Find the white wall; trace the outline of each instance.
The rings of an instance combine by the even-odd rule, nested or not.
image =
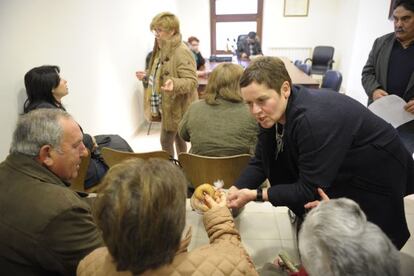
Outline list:
[[[183,40],[187,41],[188,37],[193,36],[197,37],[200,41],[200,51],[204,58],[208,58],[211,52],[210,41],[210,0],[177,0],[177,16],[179,17],[181,25],[180,27],[183,38]]]
[[[354,17],[357,24],[354,30],[354,37],[349,42],[349,49],[351,49],[349,57],[349,62],[348,67],[343,69],[347,71],[347,78],[344,84],[348,95],[366,104],[367,98],[361,83],[361,75],[362,69],[366,62],[373,43],[376,38],[385,34],[393,31],[393,22],[388,20],[388,16],[390,1],[388,0],[364,0],[359,2],[358,14]],[[343,27],[347,26],[344,22]]]
[[[336,32],[336,19],[338,12],[338,0],[310,0],[308,16],[304,17],[283,17],[284,0],[264,0],[263,36],[262,47],[265,55],[267,49],[273,47],[313,47],[317,45],[331,45],[335,44]]]
[[[0,161],[6,156],[17,116],[22,110],[22,105],[25,98],[23,79],[24,74],[33,67],[46,64],[60,65],[62,77],[68,80],[69,95],[62,100],[67,109],[78,121],[86,132],[92,134],[117,133],[129,140],[144,121],[142,110],[142,85],[136,80],[134,71],[144,68],[146,54],[152,47],[154,37],[149,29],[149,23],[156,13],[166,10],[176,12],[176,1],[154,0],[150,1],[136,0],[113,1],[109,0],[39,0],[35,1],[17,0],[1,0],[0,5],[0,73],[1,77],[0,88],[0,118],[2,133],[0,140]]]

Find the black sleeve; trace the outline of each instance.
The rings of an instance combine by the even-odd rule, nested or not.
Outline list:
[[[343,120],[340,114],[329,116],[329,112],[308,118],[303,116],[295,119],[292,123],[292,128],[291,137],[288,141],[297,149],[297,159],[296,164],[298,172],[297,182],[275,185],[268,190],[269,201],[276,206],[292,206],[303,205],[310,201],[316,200],[316,187],[327,188],[331,186],[348,152],[352,142],[352,126],[346,124],[350,120]]]
[[[255,189],[259,187],[266,179],[262,157],[263,143],[262,138],[261,140],[259,136],[258,142],[256,146],[255,156],[252,157],[248,165],[245,170],[241,173],[240,177],[235,181],[235,186],[240,189],[246,188],[251,189]],[[261,135],[263,134],[258,134]]]

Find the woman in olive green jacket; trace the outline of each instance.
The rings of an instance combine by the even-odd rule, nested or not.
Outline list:
[[[198,82],[196,72],[196,65],[195,60],[190,50],[182,41],[180,31],[178,18],[174,15],[168,12],[164,12],[155,16],[150,24],[150,28],[153,32],[155,36],[155,40],[153,52],[148,70],[136,72],[137,78],[149,84],[144,96],[144,111],[147,118],[152,121],[161,119],[162,123],[160,140],[162,149],[166,151],[172,156],[174,156],[174,143],[175,143],[177,155],[181,152],[187,152],[186,142],[177,135],[178,125],[191,102],[197,99],[197,88]]]

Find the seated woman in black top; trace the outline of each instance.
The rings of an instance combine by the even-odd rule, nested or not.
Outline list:
[[[66,110],[61,102],[62,98],[68,94],[67,81],[59,76],[60,70],[58,66],[50,65],[43,65],[45,66],[36,67],[27,72],[24,77],[26,90],[27,98],[24,104],[24,113],[27,113],[33,110],[41,108],[57,108]],[[101,158],[98,150],[98,146],[94,137],[85,133],[83,135],[83,142],[90,152],[91,154],[91,160],[89,165],[85,182],[85,188],[89,188],[99,183],[100,179],[104,176],[108,168]],[[128,144],[124,141],[126,145],[124,150],[132,151]],[[101,134],[98,138],[102,138]]]

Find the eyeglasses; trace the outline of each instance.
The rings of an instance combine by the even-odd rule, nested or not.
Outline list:
[[[167,32],[163,29],[159,28],[156,28],[152,30],[152,32],[154,35],[158,35],[162,32]]]

